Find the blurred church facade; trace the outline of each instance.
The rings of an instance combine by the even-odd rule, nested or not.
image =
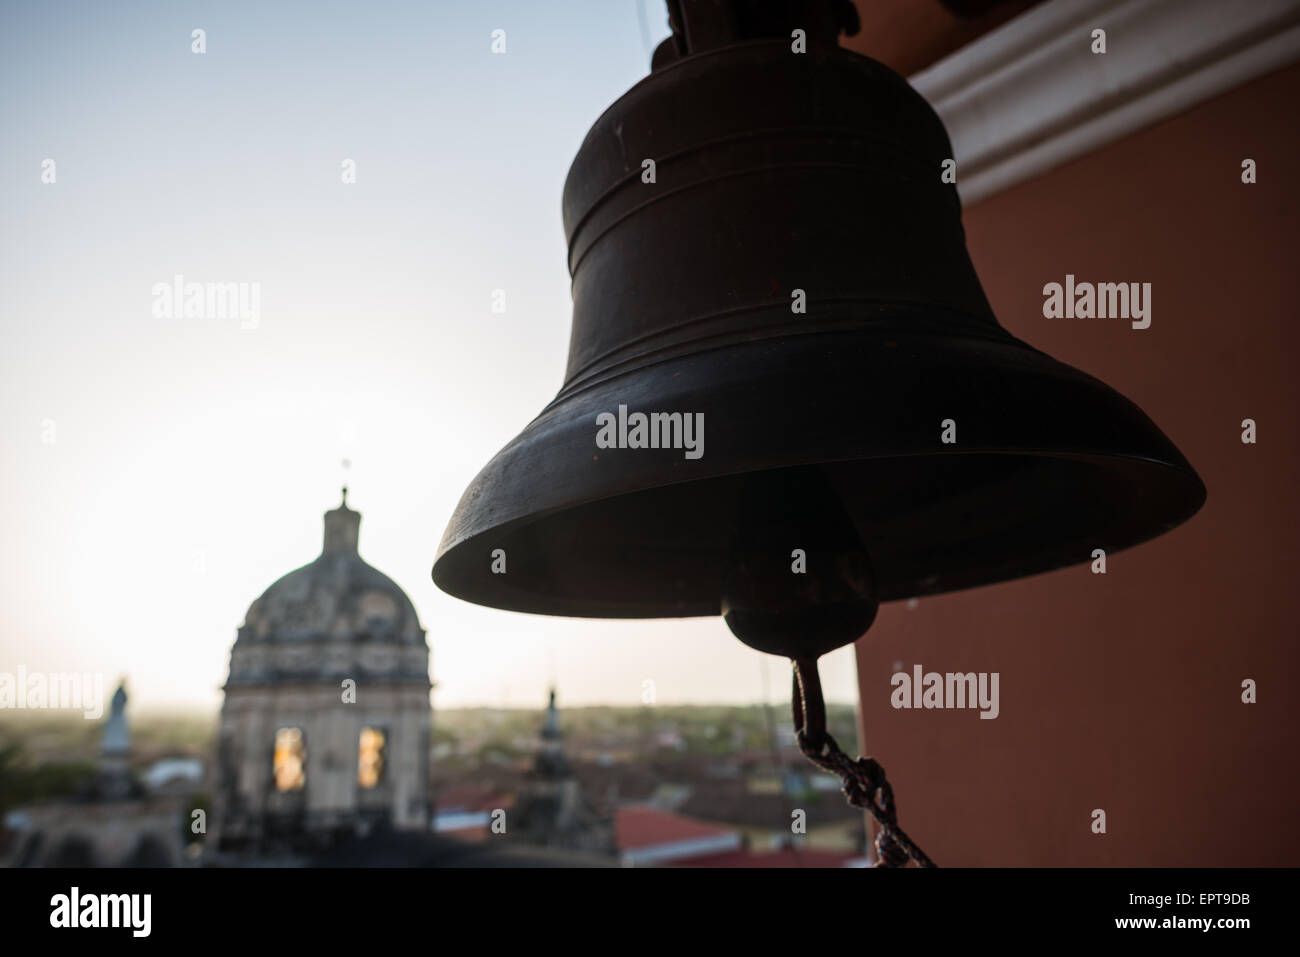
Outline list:
[[[278,579],[250,606],[232,649],[217,737],[213,829],[209,842],[219,852],[254,854],[309,852],[377,831],[424,831],[430,826],[429,755],[432,726],[428,644],[415,609],[401,587],[360,558],[358,547],[360,513],[348,507],[344,488],[342,505],[325,514],[323,549],[318,559]]]

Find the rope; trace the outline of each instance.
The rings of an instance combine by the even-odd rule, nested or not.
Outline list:
[[[851,758],[841,750],[833,737],[826,729],[825,709],[815,657],[794,659],[792,708],[796,740],[801,751],[812,764],[841,778],[845,795],[850,805],[865,809],[880,826],[876,841],[877,867],[903,867],[911,860],[921,867],[934,868],[935,864],[898,825],[892,788],[881,765],[871,757]]]

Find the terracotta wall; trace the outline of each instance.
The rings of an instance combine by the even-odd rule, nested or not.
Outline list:
[[[893,780],[903,825],[941,865],[1299,865],[1300,859],[1296,682],[1300,679],[1300,452],[1300,316],[1297,309],[1300,133],[1293,117],[1300,90],[1300,65],[1278,71],[983,202],[964,213],[971,252],[992,304],[1011,333],[1100,378],[1135,400],[1177,444],[1207,483],[1208,503],[1189,523],[1150,543],[1111,556],[1104,577],[1084,565],[1004,585],[884,607],[874,628],[857,646],[863,739]],[[889,679],[898,663],[938,671],[1000,672],[1001,716],[981,721],[974,711],[894,710]],[[1070,272],[1079,280],[1152,282],[1152,327],[1140,332],[1116,320],[1050,320],[1042,317],[1043,285]],[[1242,444],[1240,422],[1248,417],[1258,421],[1258,445]],[[1250,677],[1258,683],[1258,704],[1241,703],[1241,682]],[[1258,184],[1241,184],[1241,160],[1257,160]],[[1107,833],[1093,834],[1091,812],[1106,810]]]
[[[903,76],[909,76],[957,50],[1043,0],[970,0],[957,6],[967,11],[960,16],[939,0],[855,0],[860,22],[860,31],[852,37],[842,37],[841,43],[846,48],[881,61]]]

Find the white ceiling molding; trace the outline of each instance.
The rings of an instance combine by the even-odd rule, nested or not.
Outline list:
[[[1300,59],[1300,0],[1048,0],[910,78],[911,84],[933,105],[948,129],[957,162],[957,186],[966,206],[1239,84]],[[1105,29],[1107,53],[1091,53],[1093,29]]]

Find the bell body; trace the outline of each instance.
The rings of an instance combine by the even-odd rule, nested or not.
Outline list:
[[[940,178],[952,148],[938,116],[904,80],[879,63],[824,43],[793,54],[789,39],[759,39],[686,56],[653,71],[598,118],[575,159],[563,192],[574,307],[568,366],[560,394],[472,481],[446,530],[432,573],[440,588],[470,601],[518,611],[593,617],[678,617],[720,614],[725,594],[755,593],[736,584],[737,542],[761,539],[788,564],[798,548],[808,560],[856,567],[858,545],[869,573],[862,605],[845,619],[851,629],[880,602],[987,584],[1089,560],[1093,548],[1117,550],[1153,537],[1192,516],[1206,491],[1190,465],[1138,407],[1099,381],[1008,335],[993,316],[966,251],[956,190]],[[800,493],[771,473],[812,469],[854,542],[817,549],[820,505],[801,518]],[[495,548],[508,555],[506,574],[492,573]],[[772,535],[741,533],[766,523]]]

